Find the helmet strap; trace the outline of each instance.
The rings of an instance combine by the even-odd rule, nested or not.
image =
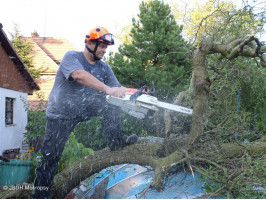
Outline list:
[[[97,40],[96,43],[94,50],[91,50],[87,45],[86,43],[85,45],[86,49],[91,53],[93,54],[94,58],[94,60],[99,60],[101,59],[96,56],[96,52],[100,42]]]

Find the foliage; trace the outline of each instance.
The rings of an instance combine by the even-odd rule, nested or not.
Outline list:
[[[256,198],[265,199],[266,196],[265,187],[266,182],[265,175],[266,164],[264,155],[255,157],[252,157],[247,151],[243,151],[243,155],[237,158],[233,158],[230,160],[222,161],[228,166],[224,169],[223,166],[215,162],[216,167],[210,164],[208,169],[204,170],[198,168],[196,169],[202,173],[201,179],[198,181],[204,180],[204,186],[206,190],[206,198],[210,198],[214,196],[220,198],[226,197],[232,199],[245,199]]]
[[[34,139],[38,137],[39,136],[44,136],[45,132],[46,122],[46,116],[45,111],[40,110],[37,110],[33,111],[28,111],[28,122],[26,128],[27,132],[24,135],[27,141],[29,142],[30,139]]]
[[[266,88],[265,69],[258,67],[254,61],[243,58],[239,58],[234,61],[228,61],[224,60],[220,61],[216,60],[215,72],[210,69],[210,77],[212,81],[211,91],[211,95],[209,99],[209,107],[207,114],[206,130],[204,136],[202,137],[202,141],[212,141],[214,140],[220,143],[229,142],[234,142],[236,138],[241,141],[254,141],[262,137],[266,132],[265,126]],[[212,57],[208,62],[213,63],[214,57]]]
[[[91,148],[96,151],[97,150],[103,149],[107,144],[105,140],[104,136],[102,132],[101,121],[101,117],[97,117],[92,119],[91,120],[79,123],[75,128],[73,132],[78,141],[84,145],[86,147]]]
[[[43,93],[39,92],[37,92],[38,100],[38,104],[35,109],[36,110],[29,110],[29,106],[27,100],[23,99],[21,99],[24,103],[24,107],[27,112],[28,110],[28,122],[25,128],[27,131],[28,132],[24,133],[25,140],[28,144],[33,139],[35,139],[39,137],[43,137],[45,133],[46,121],[46,115],[45,111],[46,109],[47,103],[44,99],[44,97]]]
[[[120,33],[116,34],[116,38],[117,38],[122,42],[120,43],[127,44],[131,44],[132,38],[130,36],[130,30],[132,29],[132,25],[130,24],[122,28]]]
[[[240,7],[232,1],[226,1],[210,0],[204,4],[197,4],[192,8],[188,10],[188,14],[186,15],[184,31],[187,37],[195,41],[197,38],[197,45],[202,37],[210,36],[216,41],[224,41],[230,38],[238,38],[243,37],[249,35],[256,35],[259,33],[263,33],[263,29],[265,22],[265,8],[258,9],[259,3],[256,6],[256,1],[252,2],[255,4],[254,6],[246,5]]]
[[[84,145],[86,147],[91,148],[96,151],[105,148],[107,145],[104,134],[102,132],[101,121],[102,117],[97,117],[90,120],[91,121],[86,121],[78,124],[75,128],[73,132],[78,141]],[[137,119],[131,116],[124,112],[121,112],[121,121],[122,131],[124,135],[130,135],[135,133],[139,136],[143,136],[152,135],[154,134],[154,123],[152,119],[146,121],[140,120]]]
[[[141,137],[155,135],[155,123],[153,118],[150,119],[148,118],[144,120],[140,119],[136,119],[136,118],[124,112],[121,112],[122,126],[123,134],[126,135],[136,134]]]
[[[241,176],[238,176],[234,181],[234,188],[232,191],[232,196],[237,199],[242,198],[242,199],[253,198],[258,198],[265,199],[266,197],[266,193],[265,189],[266,181],[265,177],[266,171],[266,167],[265,156],[262,156],[255,158],[250,157],[252,156],[246,155],[246,159],[242,158],[241,163],[242,173],[241,171]],[[246,165],[242,164],[246,163]]]
[[[10,33],[11,35],[11,42],[16,51],[28,69],[33,77],[33,78],[37,78],[41,76],[39,75],[44,72],[45,72],[46,69],[41,68],[37,69],[34,65],[33,61],[33,57],[31,54],[33,50],[32,41],[31,39],[26,39],[28,40],[23,39],[23,35],[20,33],[18,25],[15,24],[14,29],[14,33]]]
[[[265,135],[266,133],[266,78],[266,70],[259,67],[250,68],[246,67],[244,74],[241,79],[241,86],[240,84],[241,90],[240,92],[241,96],[241,109],[245,111],[250,113],[252,118],[252,123],[250,126],[250,128],[254,129]],[[246,62],[249,63],[251,62]]]
[[[70,135],[70,136],[61,156],[59,163],[57,167],[57,172],[59,172],[63,169],[68,165],[82,158],[83,157],[93,153],[93,150],[90,148],[85,148],[83,144],[78,142],[73,132]]]
[[[265,70],[259,65],[255,59],[239,57],[231,61],[221,58],[215,55],[212,55],[208,57],[207,63],[211,84],[208,109],[206,115],[205,131],[201,137],[198,146],[205,147],[208,145],[213,146],[219,149],[224,143],[230,143],[243,148],[243,155],[241,156],[228,159],[223,158],[217,159],[218,165],[200,172],[207,178],[206,182],[209,195],[225,194],[229,197],[238,198],[261,198],[265,197],[265,192],[261,183],[265,182],[265,177],[255,176],[260,169],[262,172],[265,165],[259,155],[251,155],[248,149],[244,148],[243,144],[254,142],[266,136],[265,125],[266,87]],[[259,162],[264,167],[257,168]]]
[[[169,5],[165,4],[162,1],[154,0],[147,3],[142,2],[140,6],[140,13],[137,20],[133,18],[133,26],[128,36],[131,40],[119,47],[119,52],[111,56],[109,60],[109,63],[120,82],[127,87],[139,88],[144,85],[148,85],[150,87],[155,87],[157,91],[156,96],[168,100],[172,100],[173,96],[186,88],[191,72],[191,67],[189,57],[189,46],[181,36],[182,27],[177,25],[175,20],[171,12]]]

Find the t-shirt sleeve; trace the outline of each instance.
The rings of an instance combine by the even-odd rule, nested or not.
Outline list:
[[[68,51],[64,56],[60,64],[60,68],[66,79],[71,80],[71,73],[75,71],[76,70],[81,69],[85,70],[84,69],[80,61],[74,51]]]
[[[105,65],[105,69],[106,73],[105,84],[109,86],[110,87],[120,87],[121,85],[117,79],[113,71],[110,66],[109,67],[106,63]]]

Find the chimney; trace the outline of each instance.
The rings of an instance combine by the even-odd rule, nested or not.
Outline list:
[[[33,31],[35,32],[31,33],[31,37],[39,37],[39,33],[38,35],[37,31]]]

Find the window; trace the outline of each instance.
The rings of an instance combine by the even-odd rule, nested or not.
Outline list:
[[[14,100],[14,98],[10,98],[6,97],[6,101],[5,116],[5,124],[7,125],[11,125],[13,124],[14,114],[13,116],[14,103],[15,98]]]

